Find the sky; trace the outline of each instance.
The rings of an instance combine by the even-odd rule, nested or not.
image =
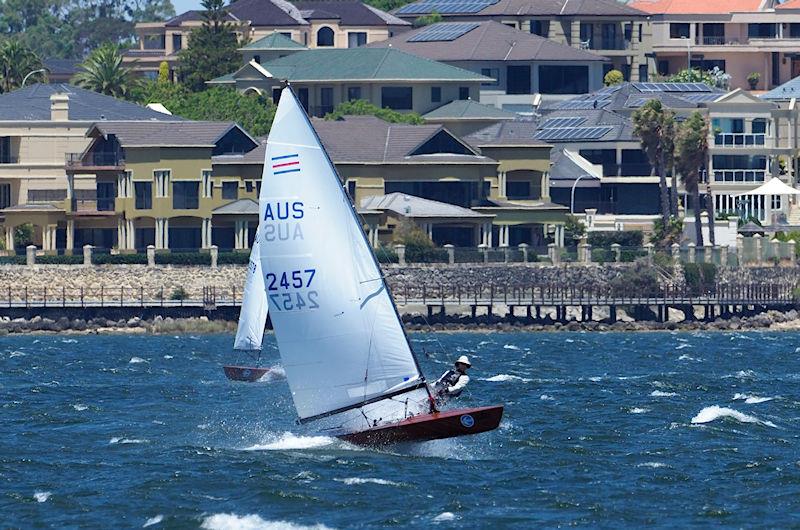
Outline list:
[[[172,0],[173,5],[177,14],[179,14],[189,10],[196,9],[200,9],[201,0]]]

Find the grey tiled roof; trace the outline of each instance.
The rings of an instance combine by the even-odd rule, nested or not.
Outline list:
[[[431,59],[442,61],[585,61],[599,62],[607,61],[606,57],[558,43],[531,33],[521,31],[494,21],[481,21],[477,27],[450,41],[428,41],[414,42],[409,40],[421,33],[436,28],[444,30],[461,22],[443,22],[399,34],[387,40],[369,44],[368,47],[391,47]]]
[[[514,120],[517,114],[497,108],[496,107],[482,104],[472,100],[454,100],[435,109],[423,115],[423,119],[430,120],[457,119],[490,120],[488,119],[503,120]]]
[[[183,121],[182,118],[167,115],[138,105],[67,84],[35,84],[15,91],[0,95],[0,121],[19,121],[26,120],[47,121],[51,119],[50,96],[54,94],[65,94],[69,96],[69,119],[73,121],[85,121],[89,122],[105,120],[144,121],[148,120],[167,121]]]
[[[339,19],[341,26],[374,26],[397,25],[409,25],[409,23],[389,14],[369,6],[357,0],[301,0],[292,3],[303,13],[304,18],[309,20],[316,19]]]
[[[538,123],[530,120],[517,120],[515,121],[503,122],[491,125],[469,135],[463,138],[472,145],[477,147],[500,146],[518,146],[522,145],[537,146],[547,146],[549,144],[535,138],[535,134],[538,128]]]
[[[587,175],[586,170],[565,155],[563,148],[554,148],[551,152],[550,157],[551,165],[549,174],[551,183],[556,186],[565,181],[571,184],[578,176]],[[580,187],[596,187],[600,186],[600,179],[592,175],[591,178],[583,177],[578,184]]]
[[[493,217],[481,214],[469,209],[450,204],[422,198],[411,195],[396,192],[391,194],[367,197],[361,201],[360,208],[371,210],[391,211],[402,216],[412,218],[446,218],[479,219]]]
[[[216,215],[259,215],[259,206],[257,202],[251,199],[239,199],[239,200],[229,203],[214,209],[212,213]]]
[[[483,16],[492,15],[519,16],[546,16],[550,17],[565,16],[608,16],[647,17],[647,13],[630,7],[619,1],[613,0],[499,0],[498,2],[485,8],[477,13],[467,15]],[[459,18],[465,16],[464,14],[458,14]]]
[[[760,98],[767,100],[789,100],[792,98],[797,98],[800,94],[800,76],[799,76],[761,95]]]
[[[123,148],[130,147],[170,146],[175,147],[213,147],[219,139],[231,129],[238,126],[232,122],[225,122],[163,121],[161,122],[99,122],[94,124],[87,135],[92,136],[96,133],[116,136]]]

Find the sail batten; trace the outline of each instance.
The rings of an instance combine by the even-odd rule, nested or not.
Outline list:
[[[282,93],[266,148],[260,203],[261,266],[275,334],[298,416],[304,421],[343,413],[369,404],[385,418],[404,415],[409,408],[408,403],[393,405],[387,396],[420,388],[424,381],[385,282],[377,289],[374,282],[383,277],[353,207],[330,160],[305,113],[291,90],[287,87]]]

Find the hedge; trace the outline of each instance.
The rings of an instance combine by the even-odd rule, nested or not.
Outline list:
[[[610,248],[612,244],[618,244],[623,247],[642,247],[643,243],[643,233],[640,231],[628,231],[624,232],[608,231],[601,231],[597,232],[589,232],[587,242],[594,247],[603,248]]]
[[[241,252],[219,252],[217,261],[221,266],[222,264],[245,265],[249,263],[249,253]],[[209,258],[209,264],[210,262],[210,256]]]
[[[93,264],[101,265],[104,264],[147,264],[147,258],[146,254],[132,253],[130,254],[94,254],[92,260]]]
[[[83,264],[83,255],[43,255],[41,256],[36,256],[35,260],[37,264]]]
[[[178,252],[174,253],[156,252],[155,257],[156,264],[171,265],[210,265],[211,262],[210,253],[198,253]]]

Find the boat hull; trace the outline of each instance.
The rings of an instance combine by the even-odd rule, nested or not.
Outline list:
[[[458,409],[414,416],[399,422],[375,427],[362,431],[338,435],[340,439],[359,445],[386,445],[401,442],[412,442],[433,440],[474,434],[490,431],[498,427],[503,415],[503,405],[485,407]]]
[[[262,377],[271,369],[267,368],[249,367],[240,366],[223,366],[224,373],[228,379],[237,381],[252,382],[259,380]]]

